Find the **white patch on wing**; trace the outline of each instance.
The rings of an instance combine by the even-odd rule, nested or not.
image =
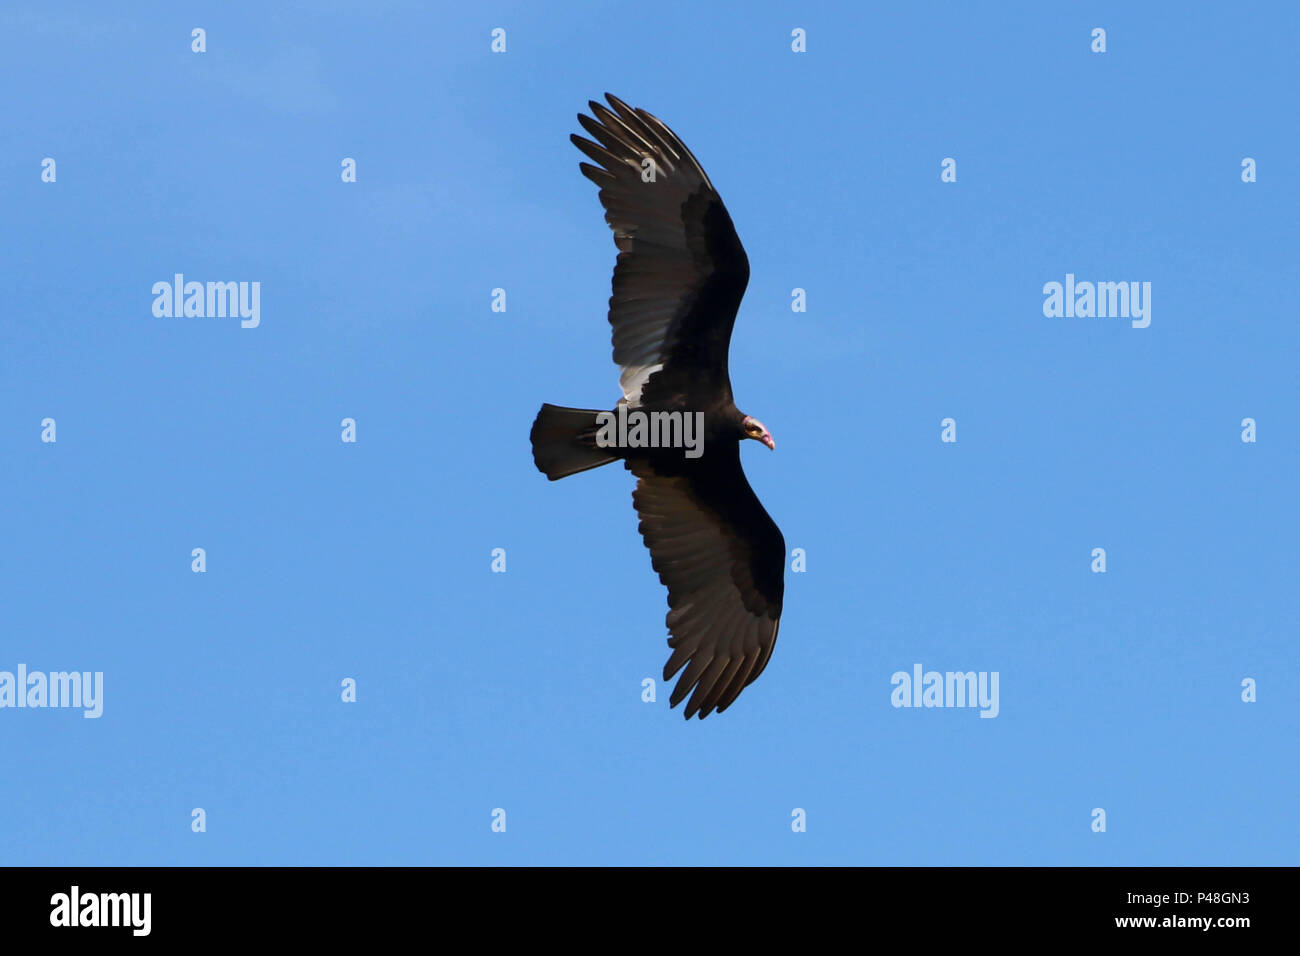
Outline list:
[[[663,362],[651,365],[625,366],[620,376],[620,385],[623,390],[626,402],[630,405],[639,405],[643,386],[652,375],[663,368]]]

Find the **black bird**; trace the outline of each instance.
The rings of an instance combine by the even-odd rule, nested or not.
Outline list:
[[[695,157],[661,120],[606,93],[611,108],[591,101],[594,118],[579,114],[579,123],[597,142],[573,135],[571,141],[599,166],[580,162],[581,172],[595,183],[618,249],[608,316],[623,395],[613,412],[542,405],[530,434],[535,465],[552,481],[620,459],[639,480],[632,496],[653,567],[668,590],[669,658],[664,668],[665,682],[686,666],[669,699],[674,707],[690,694],[684,717],[724,711],[765,668],[777,638],[783,598],[785,547],[783,536],[750,487],[740,463],[740,440],[753,438],[774,450],[772,435],[760,421],[741,412],[734,403],[728,368],[728,349],[734,321],[749,278],[749,262],[724,204]],[[671,431],[671,412],[703,425],[699,448],[632,446],[638,432],[627,428],[624,443],[611,445],[618,416],[631,420],[638,413],[660,413],[661,435],[684,437]]]

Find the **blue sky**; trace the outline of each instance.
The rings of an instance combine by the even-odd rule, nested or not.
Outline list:
[[[1204,11],[1173,4],[903,4],[419,4],[258,4],[7,4],[0,18],[6,133],[1,151],[6,307],[0,322],[0,669],[103,671],[105,712],[0,708],[0,862],[19,864],[1296,864],[1298,601],[1296,234],[1295,5],[1278,2]],[[690,723],[640,691],[665,662],[664,597],[636,531],[629,475],[611,467],[550,484],[533,469],[526,435],[539,403],[608,406],[618,395],[605,312],[615,247],[569,137],[579,110],[607,89],[663,118],[696,153],[726,202],[752,262],[731,356],[737,403],[772,428],[779,449],[746,446],[748,478],[808,568],[788,575],[780,642],[766,671],[726,714]],[[1151,282],[1151,326],[1114,318],[1044,318],[1042,287],[1071,273],[1081,280]],[[186,278],[261,282],[261,322],[153,316],[153,283]],[[928,669],[999,672],[1001,711],[893,708],[891,674]],[[1107,53],[1090,52],[1092,28],[1107,29]],[[507,53],[489,51],[492,28],[506,29]],[[357,160],[357,183],[340,182],[342,158]],[[206,29],[207,53],[190,52],[192,28]],[[790,51],[793,28],[807,30],[807,53]],[[341,419],[356,419],[357,442],[341,442]],[[1242,158],[1257,161],[1258,182],[1242,183]],[[956,159],[957,182],[939,181],[944,158]]]

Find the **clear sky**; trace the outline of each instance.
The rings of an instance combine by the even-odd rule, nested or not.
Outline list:
[[[130,3],[6,3],[0,18],[4,304],[0,335],[0,670],[103,672],[102,717],[70,709],[0,709],[0,863],[36,864],[1294,864],[1298,862],[1298,402],[1296,4],[780,4],[739,4]],[[532,466],[527,431],[541,401],[606,408],[619,396],[605,314],[615,247],[569,137],[586,102],[608,90],[666,120],[697,155],[728,205],[752,265],[731,354],[737,403],[772,428],[778,450],[745,443],[748,478],[807,567],[788,576],[780,640],[768,668],[727,713],[691,723],[641,691],[666,660],[665,598],[636,530],[631,477],[614,466],[549,484]],[[179,272],[189,280],[260,282],[260,320],[154,316],[152,287]],[[967,708],[894,708],[892,674],[923,670],[998,672],[998,716]],[[1122,318],[1044,317],[1044,284],[1074,280],[1150,283],[1148,328]]]

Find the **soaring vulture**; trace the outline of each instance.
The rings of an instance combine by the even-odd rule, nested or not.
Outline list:
[[[573,135],[570,140],[598,166],[580,162],[581,172],[595,183],[618,249],[608,316],[623,395],[612,412],[542,404],[530,434],[535,465],[552,481],[620,459],[638,479],[632,498],[653,567],[668,590],[669,658],[664,668],[665,682],[685,667],[669,699],[674,707],[689,695],[685,718],[725,711],[766,666],[777,639],[783,598],[785,545],[783,536],[750,487],[740,462],[740,440],[753,438],[774,450],[772,435],[760,421],[741,412],[734,403],[728,368],[729,339],[750,272],[747,257],[723,202],[695,157],[661,120],[606,93],[611,108],[591,101],[592,117],[579,114],[578,121],[597,142]],[[627,424],[640,412],[651,422],[650,435],[675,439],[657,444]],[[686,447],[691,421],[703,426],[694,449]],[[684,430],[672,431],[676,412]]]

